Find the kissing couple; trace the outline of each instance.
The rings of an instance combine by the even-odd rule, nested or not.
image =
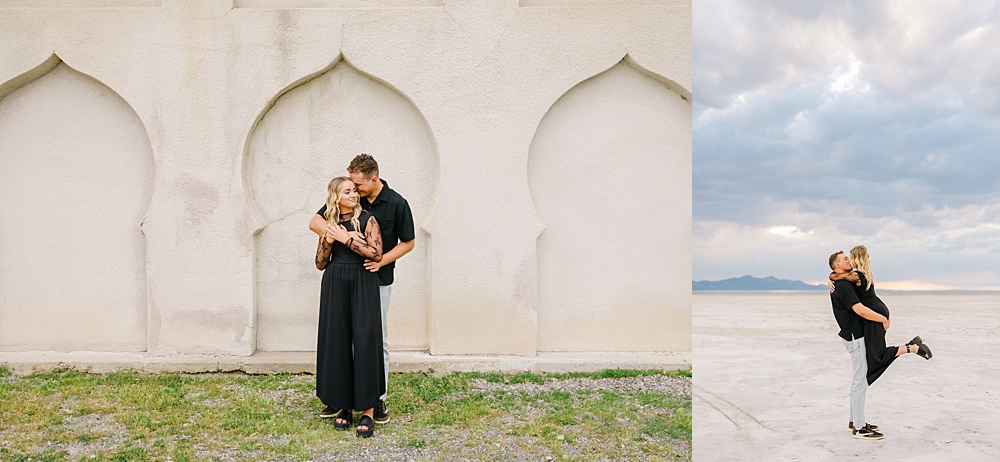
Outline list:
[[[865,417],[865,399],[867,388],[881,376],[898,356],[909,353],[916,354],[928,360],[933,356],[930,349],[918,335],[903,346],[886,346],[886,333],[890,325],[890,314],[887,307],[876,294],[874,280],[869,255],[865,246],[859,245],[851,249],[849,258],[842,250],[829,256],[829,264],[832,271],[828,282],[834,315],[840,329],[839,335],[851,356],[853,373],[851,391],[849,428],[854,438],[876,440],[884,438],[877,425],[868,423]]]

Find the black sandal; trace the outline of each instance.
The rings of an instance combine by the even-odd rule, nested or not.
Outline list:
[[[358,427],[366,427],[369,430],[362,430],[359,428],[356,431],[356,436],[364,438],[368,438],[372,436],[374,432],[374,421],[370,416],[364,415],[359,419]]]
[[[351,410],[347,409],[343,409],[336,415],[335,424],[335,428],[339,430],[346,430],[353,425],[353,418]],[[344,423],[338,422],[340,420],[346,421]]]
[[[925,358],[925,360],[929,360],[933,355],[929,347],[923,343],[920,336],[916,336],[910,342],[906,344],[909,352],[909,345],[915,345],[919,348],[916,354]]]

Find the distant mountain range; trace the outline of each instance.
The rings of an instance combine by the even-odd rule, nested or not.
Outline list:
[[[803,290],[808,291],[827,290],[826,284],[815,285],[811,285],[798,280],[790,280],[778,279],[772,276],[762,278],[758,278],[749,275],[737,278],[733,278],[717,281],[692,281],[692,290]]]

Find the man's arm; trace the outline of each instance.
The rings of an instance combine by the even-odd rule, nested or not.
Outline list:
[[[400,242],[390,250],[384,254],[380,262],[365,261],[365,268],[372,272],[376,272],[382,267],[400,258],[414,248],[415,240],[415,235],[411,209],[407,202],[403,198],[403,204],[395,210],[394,223],[396,227],[396,235]]]
[[[861,303],[857,303],[852,306],[852,308],[859,316],[868,320],[881,323],[886,331],[888,330],[890,324],[889,319],[865,306]]]
[[[309,227],[313,232],[321,236],[325,235],[325,231],[328,223],[321,215],[317,214],[311,219]],[[367,243],[365,237],[356,231],[349,231],[348,234],[356,239],[360,243]]]
[[[369,260],[365,260],[365,268],[372,272],[377,272],[382,267],[396,260],[412,250],[414,248],[415,240],[412,240],[404,242],[400,242],[388,252],[383,255],[381,261],[377,262]]]
[[[327,224],[327,220],[318,214],[314,214],[309,224],[309,229],[318,235],[324,236]]]
[[[889,322],[886,318],[862,304],[855,293],[853,288],[850,283],[844,280],[836,280],[837,289],[832,296],[839,299],[843,306],[850,306],[853,311],[860,317],[876,322],[881,322],[887,331]]]
[[[882,323],[886,323],[888,320],[886,317],[872,310],[861,303],[857,303],[852,306],[853,310],[861,317],[871,321]]]

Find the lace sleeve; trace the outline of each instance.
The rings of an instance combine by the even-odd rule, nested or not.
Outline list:
[[[373,215],[369,218],[365,231],[366,242],[363,243],[352,238],[347,243],[349,248],[356,253],[370,260],[377,262],[382,259],[382,241],[380,229],[377,221]]]
[[[849,282],[853,283],[857,286],[861,286],[861,280],[857,272],[852,272],[846,273],[842,275],[835,272],[831,272],[829,278],[832,281],[845,280]]]
[[[316,257],[316,261],[315,261],[317,269],[324,270],[328,264],[332,250],[332,244],[327,242],[324,236],[320,236]]]

